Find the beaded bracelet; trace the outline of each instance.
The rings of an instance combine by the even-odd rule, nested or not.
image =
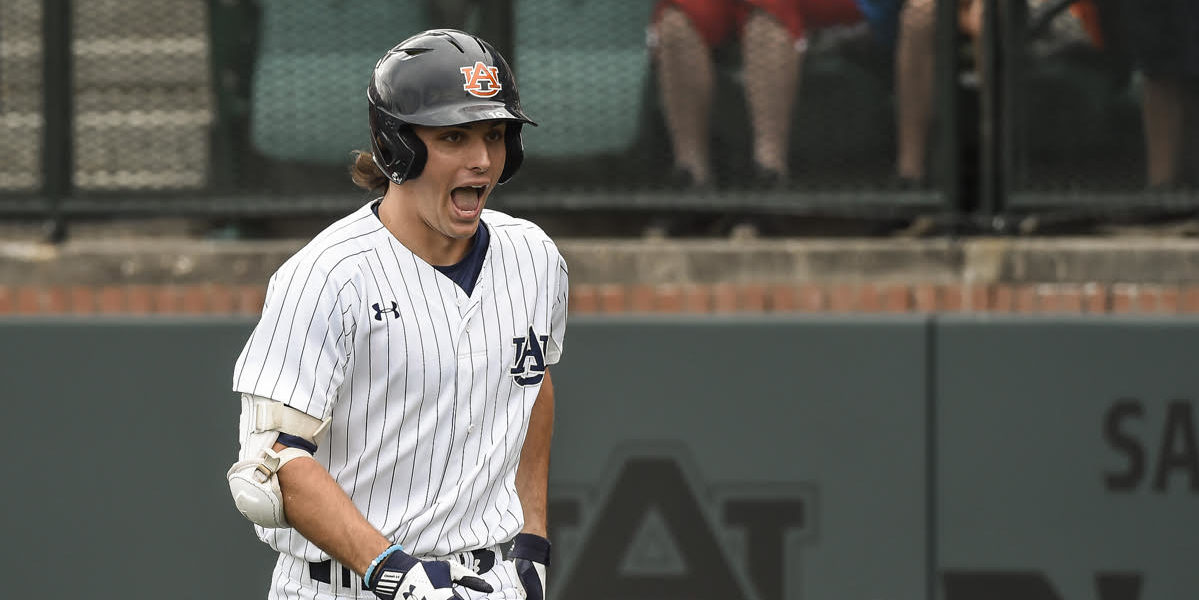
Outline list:
[[[404,549],[399,543],[391,546],[384,551],[371,562],[365,572],[363,578],[365,585],[369,588],[374,569],[389,556],[396,551],[401,551]]]

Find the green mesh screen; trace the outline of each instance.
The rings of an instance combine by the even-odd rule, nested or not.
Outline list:
[[[537,176],[520,180],[521,189],[556,188],[660,190],[665,193],[694,192],[707,196],[767,189],[774,192],[812,188],[863,187],[863,176],[876,186],[887,185],[893,144],[889,63],[890,47],[878,39],[862,15],[852,13],[822,20],[798,41],[776,19],[754,20],[754,13],[723,15],[721,35],[705,37],[689,14],[655,11],[655,3],[642,0],[577,1],[567,0],[514,0],[514,61],[525,105],[541,126],[526,133],[529,167]],[[777,176],[762,178],[764,168]]]
[[[938,192],[958,186],[967,209],[997,190],[999,207],[1041,210],[1063,204],[1174,206],[1195,200],[1199,157],[1199,9],[1182,0],[1077,0],[1077,7],[1050,0],[999,2],[1004,14],[982,16],[1019,45],[1003,45],[1001,121],[985,124],[986,63],[968,17],[952,23],[954,55],[938,53],[937,0],[823,0],[803,3],[801,30],[757,10],[719,15],[706,30],[694,17],[642,0],[74,0],[71,15],[73,72],[71,78],[73,186],[81,201],[184,199],[203,211],[207,198],[220,198],[213,211],[255,202],[260,206],[340,211],[363,197],[345,174],[354,150],[368,148],[365,88],[375,60],[396,43],[423,28],[454,27],[478,33],[500,49],[515,69],[526,111],[541,126],[525,128],[526,166],[496,197],[498,207],[792,209],[849,207],[868,217],[901,205],[934,212],[947,208]],[[38,195],[46,180],[43,158],[43,0],[2,0],[0,12],[0,195]],[[936,90],[955,90],[959,115],[942,113]]]
[[[525,108],[542,126],[527,133],[526,149],[530,158],[563,156],[574,157],[605,153],[625,153],[637,142],[650,64],[645,41],[645,31],[652,3],[634,0],[583,3],[548,0],[518,0],[515,4],[515,50],[513,58]]]
[[[1032,0],[1027,9],[1032,28],[1027,34],[1015,82],[1018,90],[1010,108],[1013,123],[1011,184],[1014,192],[1028,194],[1014,205],[1032,209],[1065,201],[1091,208],[1112,208],[1105,198],[1115,192],[1119,204],[1128,203],[1127,194],[1139,194],[1150,204],[1165,205],[1172,201],[1162,195],[1187,196],[1199,181],[1199,163],[1194,142],[1199,131],[1199,14],[1193,3],[1156,0],[1093,0],[1056,13],[1047,12],[1054,4],[1046,0]]]
[[[41,34],[41,0],[6,0],[0,3],[0,158],[0,191],[30,191],[41,186],[40,158],[42,125],[41,106],[42,49]]]
[[[263,0],[258,60],[254,67],[251,124],[254,149],[270,159],[330,164],[348,164],[353,149],[369,149],[366,91],[369,75],[379,57],[404,38],[429,26],[429,18],[424,1],[318,1]]]
[[[542,190],[587,190],[594,206],[638,206],[653,198],[625,193],[700,194],[700,204],[723,201],[717,196],[765,189],[775,193],[813,189],[888,189],[895,159],[890,49],[863,15],[813,22],[799,41],[776,19],[755,14],[728,16],[724,38],[710,44],[700,40],[686,18],[662,25],[652,0],[510,0],[498,2],[402,0],[76,0],[72,10],[73,183],[78,193],[113,192],[133,198],[165,193],[267,196],[285,205],[294,194],[357,194],[345,174],[353,150],[368,148],[365,89],[373,64],[386,50],[409,35],[431,27],[455,27],[477,32],[502,50],[515,69],[526,110],[541,126],[526,128],[526,170],[504,192],[511,199]],[[2,6],[3,143],[10,159],[0,166],[2,190],[35,190],[39,187],[41,0],[8,0]],[[764,164],[776,177],[761,178]]]
[[[207,13],[207,3],[193,0],[87,0],[74,2],[73,20],[75,185],[82,190],[197,189],[205,187],[209,178],[209,132],[214,119]]]

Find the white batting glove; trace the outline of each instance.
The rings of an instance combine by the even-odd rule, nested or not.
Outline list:
[[[546,574],[550,559],[550,542],[545,538],[534,534],[522,533],[516,535],[513,539],[513,544],[508,557],[513,563],[527,600],[544,600],[546,587]]]
[[[371,563],[364,576],[364,585],[382,600],[408,599],[415,600],[463,600],[452,587],[457,584],[482,593],[491,593],[494,589],[473,571],[459,563],[447,561],[420,561],[404,552],[401,546],[395,545],[385,551]]]

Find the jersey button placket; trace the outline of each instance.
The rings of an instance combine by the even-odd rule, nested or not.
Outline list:
[[[459,353],[458,360],[456,395],[459,405],[469,407],[472,401],[471,394],[472,385],[470,380],[474,377],[473,352],[464,355]],[[467,343],[471,337],[471,321],[477,314],[480,303],[475,300],[466,310],[459,324],[457,345],[460,349],[474,346]],[[468,420],[465,429],[467,436],[473,435],[475,428],[475,424],[469,421],[472,414],[470,410],[463,410],[459,409],[458,413],[466,416]],[[458,302],[460,307],[467,302],[471,302],[470,298],[465,298],[460,297]]]

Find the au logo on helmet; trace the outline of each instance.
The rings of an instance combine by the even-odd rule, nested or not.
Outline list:
[[[464,67],[460,69],[465,78],[464,90],[476,97],[487,98],[493,97],[501,91],[502,87],[499,81],[498,68],[494,66],[488,66],[480,61],[476,61],[473,67]]]

